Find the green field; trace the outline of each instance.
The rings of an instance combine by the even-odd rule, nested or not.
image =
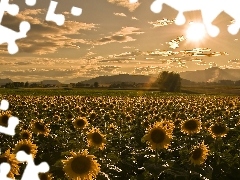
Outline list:
[[[53,89],[0,89],[1,99],[9,100],[10,106],[8,111],[0,111],[0,125],[7,127],[9,117],[14,116],[18,117],[20,122],[16,128],[16,133],[13,137],[5,134],[0,134],[1,151],[0,162],[9,162],[12,168],[8,176],[12,178],[20,179],[26,165],[19,162],[15,159],[16,152],[22,150],[35,156],[34,160],[37,165],[44,160],[49,164],[50,170],[48,174],[41,174],[42,179],[51,179],[64,180],[70,177],[77,180],[83,177],[90,179],[105,180],[109,179],[118,180],[128,179],[132,180],[181,179],[202,179],[206,178],[215,180],[240,179],[240,97],[236,96],[177,93],[163,93],[154,91],[84,89],[57,90]],[[88,155],[83,153],[88,151]]]
[[[28,88],[30,89],[0,89],[0,94],[7,95],[18,95],[29,96],[27,95],[34,96],[40,96],[44,95],[51,96],[60,96],[58,95],[65,96],[77,95],[82,96],[143,96],[141,95],[157,96],[165,94],[166,95],[170,94],[174,95],[176,93],[162,93],[158,91],[154,90],[155,91],[147,90],[125,90],[121,89],[117,90],[105,89],[94,89],[82,88],[76,89],[78,88],[68,89],[47,89],[42,88],[34,89]],[[186,94],[184,93],[177,93],[180,94]]]
[[[182,87],[181,92],[182,93],[167,93],[159,92],[156,88],[154,89],[147,89],[149,88],[141,89],[119,89],[97,88],[64,88],[60,89],[56,88],[28,88],[10,89],[0,88],[0,94],[5,94],[9,95],[13,94],[18,95],[31,95],[35,96],[42,95],[49,95],[47,96],[59,95],[66,96],[71,95],[92,96],[138,96],[147,95],[154,96],[169,95],[169,94],[173,95],[177,94],[178,95],[199,94],[212,95],[240,95],[240,87],[236,86],[235,87],[219,86],[191,86],[187,87]]]

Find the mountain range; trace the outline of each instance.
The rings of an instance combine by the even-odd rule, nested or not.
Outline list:
[[[182,82],[189,84],[196,82],[217,82],[220,80],[227,80],[236,81],[240,80],[240,69],[221,69],[217,67],[214,67],[203,70],[189,71],[179,73],[181,78],[182,78]],[[94,84],[94,82],[98,82],[100,84],[110,84],[116,82],[125,82],[146,83],[150,83],[155,81],[158,74],[154,75],[136,75],[122,74],[118,74],[120,75],[105,76],[101,76],[93,78],[89,77],[77,77],[72,79],[68,79],[67,81],[61,83],[69,84],[70,83],[76,83],[80,82],[84,84]],[[0,79],[0,85],[3,85],[7,83],[11,83],[13,82],[11,79],[7,78],[5,79]]]
[[[195,82],[217,82],[220,80],[229,80],[236,81],[240,80],[240,69],[221,69],[217,67],[213,67],[208,69],[202,70],[192,71],[188,71],[180,73],[181,78],[189,80]]]
[[[94,82],[98,82],[100,84],[108,84],[116,82],[129,82],[142,83],[146,83],[155,81],[156,77],[143,75],[136,75],[122,74],[118,74],[120,75],[106,76],[98,76],[100,77],[93,78],[89,80],[82,81],[81,83],[88,84],[94,84]]]
[[[220,80],[227,80],[236,81],[240,80],[240,69],[221,69],[217,67],[213,67],[204,70],[188,71],[179,73],[181,78],[185,80],[185,81],[198,82],[217,82]],[[79,82],[86,84],[94,84],[92,83],[97,82],[100,84],[109,84],[115,82],[128,82],[143,83],[147,83],[155,81],[157,75],[147,75],[136,75],[122,74],[118,74],[120,75],[105,76],[101,76],[89,79],[85,78],[84,81],[82,77],[72,79],[67,81],[68,82],[76,83]]]
[[[9,78],[3,79],[0,78],[0,86],[3,85],[5,85],[7,83],[12,83],[14,82],[10,79]]]

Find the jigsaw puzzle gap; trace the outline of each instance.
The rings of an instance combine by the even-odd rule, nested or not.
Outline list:
[[[15,41],[18,39],[20,39],[25,38],[27,33],[30,29],[30,25],[28,22],[24,22],[24,21],[20,23],[19,27],[20,31],[19,32],[13,31],[13,30],[1,25],[0,26],[0,44],[8,43],[8,50],[9,54],[13,54],[17,53],[19,49]],[[2,22],[3,16],[5,12],[9,13],[11,15],[16,16],[19,12],[19,7],[15,4],[9,4],[9,0],[2,0],[0,3],[0,22]]]
[[[17,160],[21,162],[27,162],[27,164],[22,176],[21,180],[39,180],[39,173],[44,173],[48,172],[50,168],[47,162],[42,162],[38,165],[36,166],[34,162],[33,158],[31,154],[29,155],[27,154],[23,151],[18,151],[16,155]]]
[[[11,168],[10,164],[4,162],[0,164],[0,179],[3,180],[12,180],[12,179],[7,177],[8,173],[9,173]]]
[[[62,14],[56,14],[55,12],[58,4],[59,3],[55,1],[51,1],[50,3],[46,17],[45,21],[51,21],[55,22],[58,26],[62,26],[64,24],[65,20],[65,16]],[[71,14],[75,16],[80,16],[82,13],[82,9],[74,6],[71,9]]]
[[[29,6],[34,6],[36,4],[36,0],[25,0],[25,3]]]
[[[7,109],[8,111],[9,106],[9,102],[8,101],[3,99],[1,102],[0,106],[0,110],[6,111]]]
[[[196,0],[156,0],[151,4],[150,8],[152,12],[156,13],[160,13],[162,10],[163,4],[165,4],[171,7],[179,12],[176,18],[175,24],[178,25],[183,25],[186,21],[185,17],[184,17],[183,13],[189,11],[193,11],[200,10],[202,14],[202,19],[206,29],[207,33],[212,37],[216,37],[220,33],[220,29],[216,26],[211,23],[223,12],[227,13],[228,14],[236,20],[236,23],[229,26],[228,28],[228,32],[233,35],[235,35],[239,32],[240,26],[240,11],[237,10],[236,7],[240,7],[240,1],[238,0],[232,0],[228,1],[224,0],[200,0],[202,1]],[[129,1],[132,2],[131,0]]]
[[[63,25],[65,20],[65,16],[61,14],[55,14],[55,11],[57,7],[58,3],[59,2],[53,1],[50,2],[50,3],[46,17],[46,21],[52,21],[54,22],[59,26]]]

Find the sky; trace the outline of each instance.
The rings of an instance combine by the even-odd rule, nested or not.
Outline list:
[[[33,82],[52,79],[62,82],[79,77],[88,78],[105,75],[127,74],[139,74],[148,75],[157,74],[163,70],[178,72],[201,70],[212,67],[240,69],[240,53],[239,49],[240,45],[240,33],[233,35],[227,31],[228,26],[233,22],[234,18],[223,12],[219,14],[213,22],[220,30],[219,36],[211,37],[205,32],[198,32],[198,29],[194,29],[192,34],[187,34],[189,28],[194,24],[203,22],[200,10],[184,12],[186,20],[185,24],[176,26],[175,22],[178,11],[167,4],[163,4],[161,12],[157,13],[152,12],[150,7],[154,0],[141,0],[132,4],[127,0],[55,0],[58,4],[55,13],[65,15],[65,23],[61,27],[52,21],[46,21],[46,16],[50,2],[50,0],[37,0],[37,3],[32,7],[26,5],[24,0],[10,0],[10,2],[19,6],[20,10],[18,15],[12,16],[7,13],[4,14],[1,24],[15,31],[19,31],[19,24],[23,21],[28,21],[31,26],[26,38],[20,39],[16,41],[20,51],[13,55],[8,53],[6,43],[0,45],[0,79],[9,78],[15,81],[28,82]],[[80,16],[74,16],[70,13],[72,6],[81,8],[82,12]]]

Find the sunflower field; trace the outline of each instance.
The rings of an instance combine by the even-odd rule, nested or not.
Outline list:
[[[18,117],[20,122],[16,128],[16,134],[12,136],[0,134],[1,147],[0,162],[8,162],[11,167],[8,177],[14,179],[21,179],[26,164],[16,161],[16,153],[21,150],[33,155],[36,166],[45,160],[50,166],[49,173],[39,173],[40,180],[63,180],[67,179],[82,180],[96,179],[101,180],[145,180],[168,179],[214,179],[219,180],[224,179],[240,179],[240,97],[232,96],[197,95],[133,96],[81,96],[77,95],[63,96],[38,96],[16,95],[2,95],[0,99],[7,99],[11,105],[7,111],[0,111],[0,125],[7,127],[9,117],[14,116]]]

